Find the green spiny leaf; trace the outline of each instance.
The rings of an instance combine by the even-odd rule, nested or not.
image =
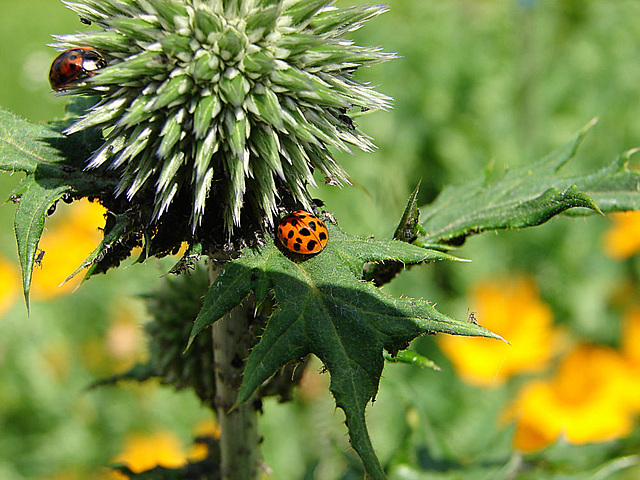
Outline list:
[[[27,174],[14,194],[19,198],[14,223],[23,280],[23,289],[27,307],[29,303],[29,294],[33,269],[38,251],[38,245],[49,209],[64,195],[75,197],[99,195],[105,191],[110,191],[117,184],[114,179],[82,171],[82,164],[93,147],[96,137],[95,132],[88,131],[70,136],[63,136],[55,128],[62,128],[67,121],[66,117],[52,126],[31,123],[20,119],[8,112],[0,110],[0,170],[12,171],[23,171]],[[68,116],[73,113],[75,107],[87,103],[78,100],[69,107]]]
[[[352,237],[329,224],[330,242],[320,254],[304,258],[287,258],[268,238],[266,246],[257,251],[246,250],[239,259],[228,263],[205,297],[204,306],[192,329],[191,341],[202,329],[216,321],[236,306],[253,290],[256,294],[258,303],[271,290],[278,306],[270,319],[259,342],[249,356],[237,402],[246,402],[260,385],[287,363],[313,353],[325,364],[331,376],[331,389],[338,407],[344,410],[352,444],[362,459],[369,474],[375,479],[384,479],[385,475],[376,457],[368,435],[364,414],[366,406],[376,395],[384,363],[383,350],[396,353],[417,336],[439,332],[500,338],[486,329],[466,321],[457,321],[439,312],[428,301],[388,297],[372,284],[362,280],[365,262],[391,261],[412,264],[433,260],[454,259],[450,255],[397,241],[380,241]]]
[[[542,224],[554,216],[572,208],[581,207],[597,212],[601,211],[586,186],[595,190],[617,171],[621,173],[616,180],[618,190],[628,188],[639,200],[637,184],[628,180],[638,179],[639,175],[619,170],[619,163],[594,175],[562,177],[558,175],[559,169],[574,156],[584,136],[593,122],[579,133],[576,138],[552,154],[533,164],[509,171],[499,172],[489,169],[484,176],[461,185],[446,187],[434,202],[421,210],[426,242],[445,242],[488,230],[529,227]],[[616,190],[610,183],[609,189]]]
[[[33,271],[38,251],[38,244],[43,231],[45,219],[49,210],[63,195],[72,189],[67,185],[61,185],[57,182],[37,182],[33,176],[28,176],[23,183],[14,222],[14,227],[17,241],[19,258],[21,266],[24,296],[28,309],[29,303],[29,295]]]
[[[243,256],[244,262],[231,262],[227,264],[216,280],[208,291],[205,297],[203,306],[194,324],[187,348],[189,348],[195,337],[202,329],[218,320],[234,308],[251,292],[254,287],[254,279],[250,276],[243,275],[247,270],[247,265],[252,265],[252,259],[258,259],[261,257],[254,252],[248,251]]]
[[[575,182],[579,190],[589,195],[595,202],[600,210],[605,213],[619,211],[640,210],[640,172],[629,170],[628,165],[630,156],[639,151],[635,149],[626,152],[611,163],[595,173],[575,178]]]
[[[45,125],[30,123],[5,110],[0,109],[0,169],[8,172],[21,171],[33,174],[40,162],[62,161],[62,158],[59,151],[49,143],[45,143],[46,139],[57,141],[63,138],[60,133]]]

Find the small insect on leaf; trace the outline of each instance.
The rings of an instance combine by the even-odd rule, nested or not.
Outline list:
[[[36,255],[34,259],[34,265],[39,267],[42,268],[42,261],[44,257],[45,253],[45,250],[39,249],[38,249],[36,253]]]
[[[282,219],[278,227],[277,237],[281,244],[288,250],[292,252],[308,255],[318,253],[324,249],[328,241],[328,231],[324,222],[317,217],[303,210],[299,210],[289,214]]]

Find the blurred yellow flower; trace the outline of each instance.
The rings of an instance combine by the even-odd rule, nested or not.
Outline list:
[[[39,244],[39,249],[44,252],[42,259],[41,266],[34,269],[31,293],[34,299],[45,300],[63,294],[72,292],[82,280],[82,273],[78,274],[75,278],[60,287],[61,283],[81,264],[100,242],[102,235],[98,229],[104,226],[104,218],[105,209],[101,205],[83,200],[68,206],[65,210],[66,217],[56,223],[48,231],[46,227]]]
[[[139,473],[153,468],[157,466],[162,466],[168,468],[178,468],[184,466],[187,461],[186,455],[182,444],[176,435],[170,432],[160,432],[150,435],[134,435],[127,440],[121,453],[113,459],[113,464],[124,464],[135,473]],[[113,479],[126,480],[128,477],[118,472],[113,472]]]
[[[514,446],[524,451],[537,450],[554,442],[559,436],[563,436],[569,443],[578,444],[607,441],[628,435],[633,427],[632,412],[629,407],[625,386],[629,377],[628,367],[622,356],[611,348],[600,346],[579,346],[562,359],[553,378],[531,382],[521,390],[514,402],[505,412],[504,420],[515,420]]]
[[[542,370],[546,367],[553,354],[557,335],[552,325],[553,321],[552,311],[539,297],[536,287],[532,281],[524,278],[513,278],[505,280],[479,284],[473,289],[471,302],[475,309],[474,316],[480,324],[505,338],[511,345],[488,339],[450,336],[444,335],[439,338],[439,346],[452,362],[457,372],[466,382],[481,386],[497,385],[514,375]]]
[[[120,301],[115,303],[111,310],[113,319],[105,338],[105,345],[106,351],[111,358],[116,361],[115,369],[119,371],[124,371],[130,369],[136,362],[144,362],[146,357],[144,335],[144,328],[142,322],[145,316],[142,304],[130,301]]]
[[[623,321],[623,326],[621,334],[621,353],[623,357],[628,364],[629,370],[629,374],[623,387],[624,391],[629,403],[629,407],[636,412],[640,412],[640,305],[633,305],[626,311]]]
[[[19,294],[21,284],[19,274],[16,266],[4,257],[0,255],[0,317],[6,313],[11,307]]]
[[[189,462],[196,463],[205,460],[209,454],[209,449],[206,443],[198,441],[192,444],[189,448],[188,457]]]
[[[613,220],[613,224],[605,233],[603,239],[604,244],[603,247],[606,254],[612,258],[617,259],[625,259],[639,252],[640,250],[640,211],[630,211],[626,212],[615,212],[608,215]]]
[[[621,348],[626,358],[635,365],[640,366],[640,305],[632,305],[627,311],[624,318],[623,330],[621,336]]]
[[[220,425],[212,418],[207,418],[198,422],[193,431],[196,437],[212,437],[216,439],[220,437],[221,432]]]
[[[194,429],[194,434],[196,438],[208,438],[219,439],[221,433],[219,424],[211,418],[200,421]],[[191,462],[198,462],[203,460],[208,456],[209,452],[207,444],[196,440],[189,448],[188,459]]]

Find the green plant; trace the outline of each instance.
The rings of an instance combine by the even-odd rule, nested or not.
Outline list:
[[[531,227],[571,208],[605,211],[638,209],[637,174],[626,169],[627,154],[594,174],[563,177],[557,172],[575,153],[584,133],[564,148],[536,164],[509,172],[488,170],[481,179],[445,190],[434,203],[418,211],[417,192],[411,197],[393,239],[374,240],[352,237],[330,224],[330,243],[322,254],[309,258],[288,256],[272,242],[273,223],[280,211],[296,207],[315,208],[306,187],[313,184],[313,170],[321,171],[328,183],[347,182],[347,176],[331,156],[330,148],[344,149],[350,144],[367,149],[370,141],[355,127],[354,118],[364,112],[387,107],[389,100],[353,78],[353,70],[392,58],[373,49],[346,44],[341,37],[383,10],[377,6],[330,10],[330,0],[201,2],[85,1],[71,5],[80,16],[96,25],[100,31],[60,37],[63,46],[90,45],[102,51],[110,65],[69,91],[86,97],[70,101],[68,119],[45,126],[29,124],[3,111],[0,126],[3,138],[1,168],[28,174],[17,191],[16,232],[23,272],[25,296],[28,300],[31,272],[38,257],[37,243],[48,211],[59,199],[95,197],[109,209],[104,240],[85,263],[91,274],[105,272],[130,255],[133,246],[144,245],[143,257],[165,255],[186,241],[190,248],[175,271],[188,270],[192,261],[202,255],[211,258],[209,288],[199,314],[179,313],[195,323],[184,359],[178,354],[186,344],[183,325],[174,333],[158,319],[151,330],[174,342],[171,368],[185,360],[183,383],[174,382],[170,370],[151,365],[168,383],[195,388],[223,419],[222,464],[229,478],[251,478],[257,474],[256,408],[250,397],[274,374],[312,352],[321,359],[332,377],[331,392],[346,415],[351,441],[372,478],[384,478],[364,423],[365,406],[376,396],[385,350],[393,359],[415,336],[440,332],[496,337],[472,322],[451,320],[425,301],[388,298],[376,288],[393,278],[404,266],[455,258],[446,253],[469,236],[486,230]],[[204,369],[192,380],[190,362],[204,362],[203,347],[214,349],[206,364],[217,362],[215,387]],[[234,470],[228,464],[233,456],[250,471]],[[213,342],[197,333],[213,324]],[[248,447],[249,457],[233,455],[237,447]],[[240,420],[253,426],[233,432]],[[287,391],[290,385],[252,397]],[[195,383],[208,378],[208,389]]]

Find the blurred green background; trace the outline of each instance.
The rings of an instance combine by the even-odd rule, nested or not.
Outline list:
[[[490,161],[502,166],[523,166],[565,143],[594,116],[600,121],[587,137],[577,157],[566,168],[567,173],[595,170],[626,150],[640,145],[640,5],[637,1],[559,0],[390,0],[390,10],[352,35],[360,45],[379,45],[401,58],[358,74],[395,99],[393,110],[365,116],[357,122],[379,147],[374,153],[339,156],[357,186],[341,189],[322,187],[316,194],[350,234],[391,236],[412,188],[422,179],[421,203],[430,202],[444,185],[477,177]],[[120,371],[145,355],[141,327],[149,317],[136,295],[155,288],[171,260],[133,266],[92,279],[74,293],[32,303],[30,317],[18,296],[0,321],[0,479],[102,478],[99,468],[117,456],[130,434],[171,431],[187,446],[195,426],[209,415],[192,395],[156,385],[109,387],[86,391],[91,381]],[[542,299],[553,308],[556,323],[563,325],[578,339],[616,346],[623,309],[612,300],[622,290],[627,298],[638,299],[639,257],[621,261],[609,260],[602,251],[602,234],[612,223],[605,217],[555,219],[536,229],[489,234],[470,239],[458,253],[474,263],[420,267],[404,273],[384,291],[425,298],[438,303],[440,310],[464,319],[470,304],[467,294],[474,284],[500,275],[527,274],[536,280]],[[418,340],[416,348],[434,358],[444,369],[439,373],[407,366],[387,365],[377,401],[367,410],[373,441],[383,462],[407,463],[447,471],[446,461],[499,461],[510,434],[496,425],[498,413],[514,394],[518,382],[487,390],[467,386],[454,376],[452,367],[429,338]],[[284,406],[268,400],[262,422],[265,460],[277,480],[360,478],[347,445],[342,413],[335,410],[326,388],[327,376],[314,375],[297,400]],[[46,46],[53,34],[89,29],[57,0],[1,0],[0,27],[0,106],[32,121],[46,121],[62,114],[65,99],[52,94],[46,77],[56,50]],[[0,254],[17,266],[15,241],[12,232],[13,204],[0,205]],[[113,353],[114,327],[133,323],[133,347],[123,358]],[[19,176],[0,175],[0,198],[7,199]],[[607,460],[611,445],[596,446],[586,455]],[[412,477],[397,470],[393,478],[434,478],[425,473]],[[638,470],[607,478],[637,478]],[[339,5],[358,3],[338,0]]]

